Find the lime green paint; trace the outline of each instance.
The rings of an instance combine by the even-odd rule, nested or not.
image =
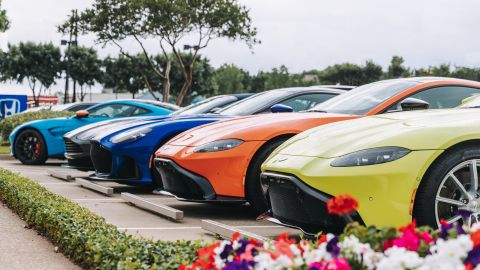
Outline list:
[[[311,129],[292,138],[275,150],[262,166],[263,171],[281,172],[295,175],[311,187],[331,195],[350,194],[359,201],[359,213],[367,225],[390,226],[401,226],[410,222],[412,218],[409,212],[412,195],[432,162],[449,147],[466,140],[480,139],[480,109],[452,109],[394,113],[335,123]],[[331,167],[330,163],[337,157],[360,150],[384,146],[399,146],[413,150],[408,155],[395,161],[383,164],[354,167]]]

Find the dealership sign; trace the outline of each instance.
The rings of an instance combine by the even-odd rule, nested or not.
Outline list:
[[[0,94],[0,119],[19,113],[26,110],[27,108],[27,96],[25,95],[4,95]]]

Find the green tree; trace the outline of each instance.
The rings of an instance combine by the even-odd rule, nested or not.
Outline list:
[[[59,78],[62,67],[61,56],[60,49],[52,44],[38,44],[30,42],[25,43],[21,43],[18,45],[8,45],[8,52],[4,55],[3,66],[3,80],[7,79],[16,81],[19,83],[26,81],[31,89],[34,100],[35,106],[39,106],[39,97],[43,92],[51,87],[55,83],[55,79]]]
[[[358,85],[366,84],[369,83],[377,81],[381,79],[383,75],[383,71],[382,66],[379,65],[370,60],[368,60],[362,68],[362,79],[359,83]]]
[[[268,90],[282,88],[293,86],[291,81],[290,74],[287,67],[283,65],[278,68],[273,68],[267,75],[265,82],[265,89]]]
[[[404,66],[404,61],[403,57],[397,56],[393,56],[391,60],[390,64],[388,68],[387,75],[386,73],[387,78],[395,78],[406,77],[410,76],[410,72],[409,69]]]
[[[363,71],[361,67],[355,64],[349,63],[345,63],[341,64],[337,64],[332,66],[329,66],[320,72],[319,76],[321,84],[334,84],[353,85],[357,85],[362,84],[363,80]]]
[[[113,58],[107,57],[103,62],[105,71],[103,74],[102,82],[105,88],[110,88],[114,90],[114,93],[122,93],[126,92],[131,93],[133,98],[141,90],[146,89],[146,83],[145,76],[149,76],[148,75],[139,71],[145,63],[144,59],[139,55],[131,57],[121,55],[117,58]]]
[[[67,63],[63,63],[65,68],[65,65],[69,65],[69,73],[72,79],[78,83],[80,87],[80,93],[78,93],[78,96],[81,101],[83,101],[86,94],[86,90],[85,87],[89,87],[93,86],[96,82],[100,82],[102,77],[102,72],[101,68],[102,62],[98,57],[96,50],[92,48],[81,47],[77,46],[71,46],[66,52],[66,57],[71,62]],[[73,92],[74,99],[71,101],[75,101],[75,97],[77,93]]]
[[[214,77],[214,82],[217,88],[219,93],[223,94],[232,93],[237,93],[244,92],[246,87],[244,84],[247,75],[249,74],[233,64],[225,64],[216,69]]]
[[[0,0],[0,32],[4,32],[8,30],[10,25],[10,23],[7,16],[6,11],[7,10],[1,9],[2,3],[2,1]]]
[[[171,51],[178,65],[183,81],[176,99],[176,104],[182,104],[185,97],[193,84],[193,72],[199,51],[207,47],[211,40],[218,38],[225,38],[244,41],[250,46],[258,42],[255,38],[257,31],[251,24],[249,12],[244,6],[240,5],[234,0],[100,0],[96,0],[92,7],[81,13],[78,20],[81,33],[95,33],[99,43],[116,45],[125,56],[132,57],[124,51],[121,42],[131,37],[140,47],[150,67],[156,76],[163,81],[163,94],[164,100],[168,100],[170,92],[170,74],[172,59]],[[156,40],[166,60],[162,68],[153,61],[152,55],[148,53],[144,45],[146,39]],[[191,51],[192,58],[184,58],[179,47],[185,44],[187,35],[189,41],[193,41],[193,45],[183,48]],[[66,34],[73,26],[72,20],[68,20],[58,29]]]

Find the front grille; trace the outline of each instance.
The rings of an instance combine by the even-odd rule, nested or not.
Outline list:
[[[91,159],[95,168],[96,172],[101,173],[109,174],[111,173],[112,163],[112,156],[111,152],[106,149],[105,149],[97,142],[92,142],[90,151]]]
[[[66,152],[70,154],[74,154],[81,153],[83,152],[80,146],[80,145],[77,144],[69,139],[65,138],[64,139],[64,140],[66,148]]]
[[[277,174],[263,173],[262,178],[269,184],[268,193],[270,200],[271,209],[274,217],[284,223],[296,226],[302,228],[305,232],[312,233],[316,233],[320,231],[325,231],[334,233],[341,232],[346,223],[344,218],[333,215],[329,215],[326,205],[331,196],[320,191],[311,188],[294,176]],[[356,221],[363,223],[356,212],[352,214],[352,218]]]
[[[118,175],[117,177],[121,179],[137,179],[141,177],[140,172],[135,162],[132,158],[128,157],[126,157],[123,162],[123,163],[120,167],[120,168],[116,174]]]

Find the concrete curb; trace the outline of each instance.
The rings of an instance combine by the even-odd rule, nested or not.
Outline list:
[[[0,154],[0,160],[14,160],[14,158],[9,155],[11,154]]]

